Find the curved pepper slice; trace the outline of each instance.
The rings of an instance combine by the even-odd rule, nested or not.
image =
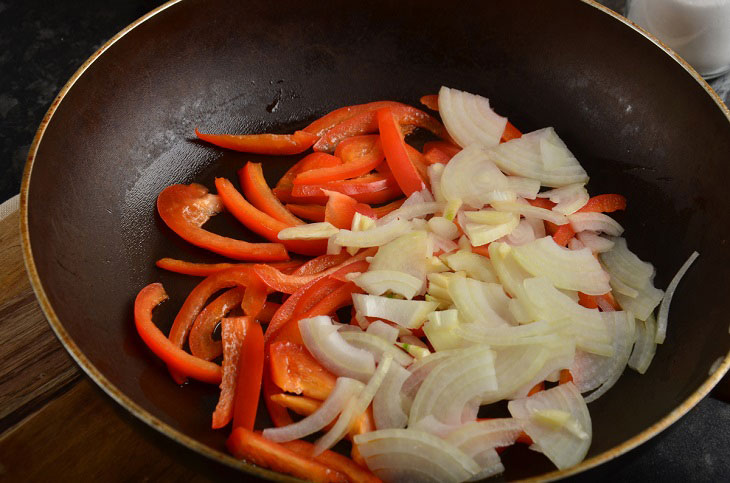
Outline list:
[[[500,142],[506,142],[510,140],[519,138],[523,135],[517,128],[508,121],[506,124],[505,128],[501,137]]]
[[[202,140],[223,148],[249,153],[272,155],[292,155],[301,153],[305,151],[309,148],[318,140],[319,136],[303,131],[296,131],[293,135],[259,134],[250,135],[212,134],[202,133],[196,128],[195,133],[198,138]]]
[[[322,401],[328,397],[336,382],[336,376],[326,369],[315,359],[311,355],[303,345],[284,341],[277,341],[269,346],[270,369],[273,382],[284,391],[299,394]]]
[[[354,199],[344,194],[334,191],[323,191],[329,197],[325,209],[325,220],[334,226],[341,229],[350,229],[352,226],[352,220],[356,212],[371,218],[375,218],[374,210],[368,204],[359,203]]]
[[[238,171],[240,183],[244,194],[249,201],[257,208],[272,217],[288,225],[293,226],[304,224],[304,222],[296,217],[286,208],[282,204],[274,195],[265,180],[262,168],[260,163],[247,162],[242,169]]]
[[[604,194],[591,197],[587,203],[576,212],[582,213],[597,212],[613,212],[619,210],[625,210],[626,206],[626,198],[618,194]],[[556,243],[561,246],[566,246],[572,237],[576,234],[570,224],[561,225],[559,226],[546,222],[548,229],[551,233]]]
[[[240,317],[224,318],[221,322],[221,333],[223,358],[222,367],[223,374],[220,386],[221,391],[218,402],[212,416],[212,428],[217,429],[227,425],[233,417],[233,408],[239,369],[239,361],[241,357],[243,343],[248,327],[248,318]]]
[[[341,264],[351,258],[351,257],[345,250],[340,253],[335,255],[333,254],[328,254],[319,256],[308,261],[292,272],[293,275],[310,275],[322,272],[330,268]]]
[[[304,202],[320,204],[326,204],[328,197],[324,194],[324,190],[335,191],[348,195],[361,203],[373,204],[386,203],[400,196],[402,192],[393,174],[374,173],[362,176],[357,178],[320,184],[304,185],[295,185],[291,191],[274,189],[274,192],[279,199],[286,202]]]
[[[300,204],[288,203],[284,206],[296,216],[314,222],[321,222],[325,221],[325,206],[314,204]]]
[[[337,147],[334,155],[342,160],[343,164],[331,167],[314,169],[300,172],[293,181],[294,185],[311,184],[317,184],[353,178],[367,174],[378,166],[384,159],[384,154],[378,135],[366,135],[352,137],[344,140]]]
[[[271,292],[266,285],[260,280],[255,280],[245,289],[243,298],[241,303],[241,307],[245,314],[252,317],[257,318],[260,313],[263,309],[265,305],[267,296]]]
[[[263,331],[259,323],[248,317],[241,318],[245,325],[245,336],[242,341],[235,395],[235,401],[233,409],[233,429],[241,427],[249,430],[253,430],[261,392],[265,356]]]
[[[160,193],[157,199],[157,206],[159,214],[168,227],[178,235],[192,244],[234,259],[266,261],[280,261],[290,259],[283,244],[277,243],[251,243],[221,236],[203,229],[202,226],[209,218],[222,210],[222,204],[218,196],[210,194],[204,186],[195,183],[188,185],[173,185],[166,188]]]
[[[394,101],[377,101],[368,103],[356,105],[346,106],[335,110],[314,121],[304,128],[304,131],[321,136],[327,131],[337,125],[356,115],[376,110],[383,107],[393,107],[400,104]]]
[[[226,291],[211,302],[198,314],[191,328],[188,341],[191,353],[195,356],[205,360],[212,360],[219,356],[223,353],[222,343],[218,340],[214,340],[212,336],[219,321],[223,318],[232,310],[241,304],[243,292],[239,286]]]
[[[452,157],[462,150],[460,147],[441,141],[431,141],[424,144],[423,149],[425,161],[429,164],[434,164],[438,163],[445,164],[449,162]]]
[[[222,201],[228,211],[245,226],[263,237],[273,241],[278,239],[278,233],[282,230],[291,226],[276,219],[257,209],[246,200],[236,189],[230,181],[224,178],[216,178],[215,183]],[[288,249],[299,254],[312,255],[318,255],[326,252],[327,246],[327,240],[284,240],[283,245]]]
[[[211,362],[192,356],[172,343],[157,327],[152,320],[152,310],[168,297],[161,283],[153,283],[143,288],[138,294],[135,300],[134,309],[135,324],[140,337],[151,350],[171,368],[181,374],[207,383],[220,384],[222,375],[221,367]]]
[[[407,197],[416,192],[423,190],[426,186],[414,164],[409,157],[408,151],[401,132],[393,113],[388,107],[377,111],[377,122],[387,163],[391,170],[399,187]]]
[[[162,258],[156,262],[156,266],[165,270],[177,273],[194,276],[208,276],[218,272],[232,268],[251,266],[254,264],[237,263],[214,263],[212,264],[191,262],[169,258]],[[282,270],[291,269],[296,269],[302,264],[301,260],[293,260],[285,262],[275,262],[270,265]]]
[[[420,102],[425,106],[430,109],[435,111],[439,111],[438,94],[431,94],[429,95],[425,95],[420,98]]]
[[[314,152],[309,154],[296,163],[280,178],[275,187],[275,190],[287,189],[291,190],[294,180],[299,173],[305,172],[310,170],[333,167],[343,164],[341,159],[328,153]]]
[[[356,462],[336,452],[330,450],[326,450],[317,456],[313,456],[315,452],[315,447],[313,444],[303,440],[294,440],[282,444],[287,448],[305,457],[313,457],[315,461],[320,462],[346,475],[351,482],[366,483],[379,483],[382,481],[369,471],[366,466],[362,466]],[[354,444],[353,450],[357,447]]]

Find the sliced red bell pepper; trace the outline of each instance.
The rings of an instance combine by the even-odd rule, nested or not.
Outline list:
[[[341,264],[352,257],[345,251],[343,251],[339,254],[333,255],[322,255],[310,260],[292,272],[292,275],[310,275],[319,273],[330,268]]]
[[[317,204],[300,204],[288,203],[284,206],[295,215],[306,220],[316,222],[321,222],[325,221],[325,207]]]
[[[218,323],[232,310],[240,305],[243,297],[243,291],[239,286],[226,291],[211,302],[199,313],[191,327],[188,342],[191,353],[195,356],[205,360],[212,360],[219,356],[223,353],[222,343],[218,340],[214,340],[212,336]]]
[[[138,294],[135,300],[134,309],[135,325],[140,336],[150,350],[169,366],[182,375],[196,379],[207,383],[220,384],[222,375],[221,367],[211,362],[195,357],[176,346],[159,330],[152,320],[152,310],[168,297],[161,283],[153,283],[143,288]]]
[[[578,212],[586,213],[587,212],[597,212],[608,213],[626,209],[627,203],[626,198],[619,194],[601,194],[603,195],[592,196],[589,200]]]
[[[409,157],[403,137],[392,111],[388,107],[377,111],[377,124],[380,132],[381,140],[385,154],[387,163],[391,170],[399,187],[406,196],[409,196],[413,193],[423,190],[426,186],[418,171]]]
[[[405,199],[400,199],[384,205],[378,207],[374,207],[373,210],[376,218],[381,218],[384,216],[401,207],[405,201]]]
[[[214,263],[214,264],[190,262],[169,258],[162,258],[156,262],[156,266],[165,270],[177,273],[194,276],[208,276],[218,272],[232,268],[248,266],[252,266],[254,264],[237,263],[239,264],[229,263]],[[274,262],[269,264],[284,271],[288,269],[296,269],[302,264],[302,260],[292,260],[285,262]]]
[[[620,307],[613,296],[611,292],[604,294],[595,296],[586,294],[579,292],[579,304],[587,308],[595,309],[596,308],[600,308],[602,306],[609,306],[616,310],[620,310]]]
[[[296,217],[288,210],[284,206],[274,195],[265,180],[262,168],[260,163],[247,162],[244,166],[238,173],[242,189],[245,196],[254,206],[268,215],[290,226],[294,226],[304,224],[304,222]]]
[[[222,205],[219,197],[208,193],[207,187],[197,184],[189,185],[173,185],[164,189],[157,198],[157,206],[159,214],[168,227],[178,235],[192,244],[234,259],[269,261],[281,261],[289,258],[284,245],[277,243],[251,243],[221,236],[203,229],[202,226],[209,218],[222,210]]]
[[[302,395],[322,401],[327,398],[334,387],[337,378],[314,359],[303,345],[285,341],[276,341],[269,346],[269,357],[272,380],[283,391]]]
[[[271,292],[266,285],[260,280],[253,280],[245,289],[241,303],[241,307],[245,314],[254,318],[257,318],[259,314],[263,309],[265,305],[267,296]]]
[[[269,323],[272,319],[277,310],[280,308],[281,304],[269,301],[266,301],[262,309],[256,318],[257,321],[261,323]]]
[[[335,156],[343,160],[343,164],[334,167],[314,169],[300,172],[293,181],[294,185],[311,184],[319,184],[359,177],[368,173],[377,167],[385,159],[378,135],[364,135],[346,139],[337,146]]]
[[[263,331],[259,323],[248,317],[242,317],[246,327],[241,349],[233,410],[233,429],[241,427],[249,430],[253,430],[260,397],[265,356]]]
[[[555,205],[555,203],[546,198],[536,198],[534,199],[527,199],[526,201],[532,206],[545,209],[551,210]]]
[[[240,366],[239,362],[242,352],[243,341],[247,334],[249,318],[224,318],[221,322],[221,333],[223,358],[222,367],[223,374],[220,386],[221,391],[218,402],[212,416],[212,429],[218,429],[227,425],[233,419],[233,412],[234,398],[237,390],[236,385]]]
[[[442,141],[431,141],[424,144],[423,148],[424,158],[428,164],[434,164],[438,163],[445,164],[449,162],[451,158],[461,151],[461,148],[455,145]]]
[[[318,409],[322,405],[322,400],[316,399],[310,397],[281,393],[272,396],[271,400],[283,407],[299,415],[306,416],[310,415]]]
[[[560,371],[559,382],[559,384],[565,384],[573,381],[573,377],[571,372],[567,369],[564,369]]]
[[[345,483],[349,481],[345,475],[319,462],[301,455],[277,443],[272,442],[255,432],[239,427],[234,429],[226,444],[228,449],[236,458],[245,460],[265,468],[316,483]]]
[[[314,145],[314,151],[332,152],[339,142],[349,137],[370,133],[378,131],[378,123],[376,112],[381,109],[390,109],[397,125],[409,125],[427,129],[440,138],[452,141],[443,125],[437,120],[428,114],[411,106],[399,103],[385,107],[383,106],[363,112],[343,121],[326,131]]]
[[[265,365],[262,378],[262,390],[264,402],[270,417],[276,427],[286,426],[294,422],[286,408],[276,403],[274,398],[278,395],[284,395],[279,387],[274,384],[271,378],[270,363],[267,353],[265,355]]]
[[[383,107],[394,107],[400,104],[394,101],[377,101],[363,104],[347,106],[337,109],[314,121],[304,128],[304,131],[321,136],[330,129],[346,120],[351,118],[356,115],[376,110]]]
[[[508,121],[501,137],[500,142],[506,142],[510,140],[519,138],[523,135],[517,128]]]
[[[430,95],[425,95],[420,98],[420,102],[425,106],[430,109],[435,111],[439,111],[438,94],[432,94]]]
[[[429,164],[426,160],[423,154],[419,151],[406,143],[404,143],[409,158],[421,178],[427,187],[430,188],[430,179],[428,175],[428,166]]]
[[[306,292],[310,286],[317,282],[316,278],[296,291],[291,296],[290,295],[273,316],[267,328],[265,335],[265,341],[269,343],[273,340],[273,336],[287,323],[292,316],[300,299]]]
[[[315,446],[311,443],[301,440],[295,440],[282,444],[287,448],[305,457],[311,458],[332,468],[347,476],[350,482],[365,483],[378,483],[382,481],[371,473],[367,468],[361,466],[345,456],[330,450],[326,450],[315,457]]]
[[[374,210],[368,205],[358,202],[354,199],[344,194],[334,191],[323,191],[329,197],[325,210],[325,220],[337,228],[346,229],[351,229],[352,225],[352,220],[356,212],[366,216],[375,218]]]
[[[483,256],[487,258],[490,258],[489,251],[488,252],[489,243],[486,244],[474,247],[471,248],[472,253],[475,253]]]
[[[298,174],[309,170],[333,167],[338,166],[342,164],[342,160],[339,158],[330,154],[318,152],[314,152],[309,154],[296,163],[280,178],[275,187],[277,189],[291,189],[294,180]]]
[[[304,131],[297,131],[291,135],[265,134],[242,135],[220,134],[215,134],[201,133],[196,127],[195,132],[197,137],[202,140],[223,148],[249,153],[272,155],[292,155],[302,153],[312,146],[319,138],[318,136]]]
[[[246,200],[226,178],[216,178],[215,183],[222,201],[228,211],[245,226],[263,237],[273,241],[278,240],[278,233],[289,226],[257,209]],[[308,255],[318,255],[326,252],[327,246],[327,240],[286,240],[281,242],[287,249],[297,253]]]
[[[544,381],[542,381],[538,383],[528,392],[527,396],[529,397],[537,393],[545,390],[545,386]]]
[[[321,204],[326,204],[328,199],[324,191],[336,191],[347,195],[362,203],[375,204],[388,202],[400,196],[402,192],[392,174],[377,173],[365,175],[357,178],[314,185],[296,185],[289,191],[285,189],[274,189],[275,195],[284,202],[301,202]]]
[[[584,307],[591,309],[598,309],[597,297],[595,296],[586,294],[582,292],[578,292],[579,300],[579,304]]]

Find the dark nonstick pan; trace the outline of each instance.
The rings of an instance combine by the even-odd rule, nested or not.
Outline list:
[[[133,328],[132,303],[137,290],[153,281],[162,281],[172,297],[156,313],[164,331],[196,279],[161,272],[152,262],[164,256],[209,262],[219,259],[185,244],[162,224],[155,211],[155,197],[166,185],[199,181],[211,187],[214,176],[232,177],[245,160],[263,161],[269,181],[277,179],[295,158],[264,158],[219,150],[192,139],[195,125],[213,132],[290,132],[338,106],[391,98],[415,105],[421,95],[436,92],[442,84],[489,96],[495,109],[524,131],[553,125],[591,175],[590,192],[618,192],[628,196],[629,208],[621,220],[632,249],[657,266],[656,285],[663,288],[693,250],[701,254],[673,301],[668,337],[645,376],[628,370],[616,386],[591,406],[595,436],[587,460],[577,468],[551,474],[551,465],[539,455],[516,452],[506,460],[506,479],[534,476],[560,477],[600,464],[640,444],[675,421],[707,393],[730,366],[727,301],[730,290],[730,203],[726,192],[730,174],[730,118],[727,109],[693,71],[620,18],[592,2],[573,0],[524,0],[465,2],[447,6],[444,2],[413,1],[356,3],[332,2],[185,0],[171,2],[129,27],[96,53],[64,87],[42,124],[31,149],[22,188],[23,243],[30,277],[51,325],[74,358],[100,386],[135,415],[172,438],[216,460],[268,478],[282,477],[229,458],[224,451],[225,431],[210,431],[210,412],[217,398],[217,389],[193,383],[181,388],[174,384],[162,364],[142,345]],[[224,214],[211,221],[210,228],[232,236],[254,238]],[[722,356],[725,361],[708,377],[709,369]]]

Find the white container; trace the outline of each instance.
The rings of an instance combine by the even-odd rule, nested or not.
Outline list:
[[[653,34],[675,51],[698,71],[705,78],[716,77],[730,70],[730,0],[631,0],[628,4],[628,18]]]

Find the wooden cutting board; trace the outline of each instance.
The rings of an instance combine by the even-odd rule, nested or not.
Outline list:
[[[0,481],[134,481],[141,480],[202,482],[241,479],[241,474],[218,465],[170,440],[137,420],[104,393],[84,375],[55,337],[36,300],[25,271],[20,242],[17,197],[13,203],[0,205],[0,334],[0,470]],[[725,400],[730,400],[730,381],[727,377],[713,394]]]

